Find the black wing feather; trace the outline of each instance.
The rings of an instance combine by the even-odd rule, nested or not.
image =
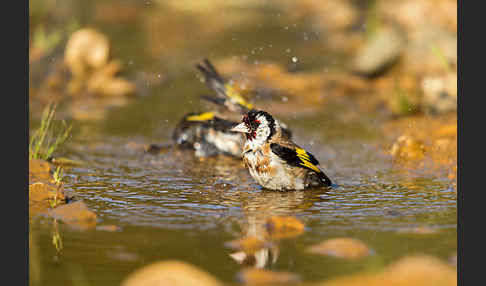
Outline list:
[[[301,165],[302,161],[298,156],[295,150],[287,147],[285,147],[276,143],[271,143],[270,147],[271,147],[272,151],[282,159],[291,165],[296,166],[303,167],[305,167]],[[314,165],[318,165],[319,163],[315,157],[311,154],[307,152],[309,156],[309,162],[313,164]]]
[[[217,71],[210,61],[206,58],[204,58],[203,61],[206,65],[207,68],[211,71],[215,78],[216,78],[222,83],[224,83],[224,79],[223,78]]]
[[[270,146],[271,150],[278,156],[285,161],[290,165],[299,167],[311,170],[315,172],[319,178],[325,185],[329,186],[333,185],[332,184],[331,180],[319,169],[314,165],[319,164],[318,160],[309,152],[305,151],[306,159],[302,159],[299,155],[296,150],[280,145],[276,143],[271,143]],[[309,167],[306,161],[315,166],[313,166]]]
[[[224,84],[224,80],[221,75],[217,72],[213,65],[206,58],[202,61],[204,62],[205,66],[204,66],[200,64],[196,64],[196,68],[200,71],[201,71],[205,79],[207,85],[212,89],[216,88],[216,89],[220,88],[225,85]]]

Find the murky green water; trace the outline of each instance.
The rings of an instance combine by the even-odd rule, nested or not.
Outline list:
[[[339,186],[327,192],[295,192],[283,193],[263,191],[251,178],[238,159],[215,158],[200,162],[190,154],[170,151],[157,155],[143,154],[139,148],[133,148],[134,143],[144,144],[169,142],[172,129],[185,112],[202,110],[197,95],[208,90],[198,79],[192,67],[195,59],[205,56],[215,58],[235,54],[262,59],[268,58],[284,63],[288,61],[287,47],[297,49],[303,62],[301,69],[324,68],[328,57],[312,56],[316,44],[296,40],[299,31],[277,33],[281,24],[275,16],[244,29],[230,29],[210,43],[211,51],[193,46],[192,58],[177,57],[179,70],[173,62],[154,61],[144,52],[147,41],[132,41],[144,37],[136,27],[127,28],[130,24],[101,27],[112,37],[116,57],[132,62],[126,72],[129,77],[140,71],[161,72],[171,71],[167,82],[154,86],[147,85],[145,92],[129,105],[111,110],[106,118],[98,122],[73,122],[75,130],[64,151],[67,157],[84,161],[86,165],[65,170],[66,190],[71,191],[98,215],[100,225],[114,224],[122,229],[116,232],[93,230],[82,232],[60,226],[63,249],[58,253],[52,243],[51,228],[48,222],[41,220],[31,225],[39,251],[42,285],[116,285],[133,270],[154,261],[168,259],[182,260],[198,266],[226,282],[234,282],[236,273],[242,268],[228,255],[235,251],[223,247],[225,242],[254,233],[267,217],[274,215],[294,215],[307,225],[301,236],[280,241],[277,260],[265,262],[268,269],[289,271],[300,274],[304,281],[315,281],[362,270],[378,268],[408,254],[417,253],[431,254],[447,260],[457,249],[457,220],[456,193],[446,175],[419,169],[404,174],[379,147],[385,135],[380,133],[376,120],[367,117],[353,120],[343,120],[339,113],[347,106],[330,106],[312,115],[280,118],[294,130],[296,142],[311,151],[319,160],[329,176]],[[373,256],[357,262],[351,262],[305,253],[305,248],[324,239],[343,236],[361,239],[375,252]],[[399,231],[414,226],[427,226],[438,231],[431,234],[412,234]],[[266,50],[253,56],[250,49],[271,43],[283,53]],[[234,44],[224,44],[230,35],[237,35],[239,40]],[[253,39],[245,47],[246,39]]]

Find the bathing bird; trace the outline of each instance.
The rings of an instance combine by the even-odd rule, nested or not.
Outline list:
[[[301,190],[313,187],[328,187],[332,185],[331,181],[323,171],[318,167],[319,163],[317,159],[310,153],[296,144],[290,139],[284,136],[279,122],[272,117],[269,113],[259,110],[252,110],[243,116],[242,122],[230,129],[231,131],[243,133],[246,138],[242,152],[242,157],[245,165],[253,179],[265,189],[281,191],[294,190]]]

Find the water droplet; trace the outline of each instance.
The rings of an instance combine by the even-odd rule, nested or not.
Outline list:
[[[286,53],[290,53],[291,51],[292,50],[288,48],[287,50],[286,48]]]
[[[287,96],[283,96],[282,99],[283,102],[287,102],[288,101],[288,97]]]
[[[294,56],[293,58],[292,56],[292,62],[296,63],[298,60],[298,58]]]

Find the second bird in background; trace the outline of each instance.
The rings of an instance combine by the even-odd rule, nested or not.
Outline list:
[[[199,113],[188,113],[178,123],[172,134],[173,142],[178,146],[184,149],[194,150],[194,154],[198,157],[205,157],[219,155],[227,155],[237,157],[241,157],[242,147],[244,142],[242,136],[235,132],[229,129],[237,123],[234,118],[241,118],[242,115],[253,109],[253,105],[246,100],[242,95],[237,92],[235,88],[222,77],[209,60],[204,59],[202,64],[197,64],[196,67],[203,75],[205,83],[214,93],[214,95],[203,95],[201,98],[215,105],[220,109]],[[291,132],[284,123],[279,122],[284,137],[291,139]]]

